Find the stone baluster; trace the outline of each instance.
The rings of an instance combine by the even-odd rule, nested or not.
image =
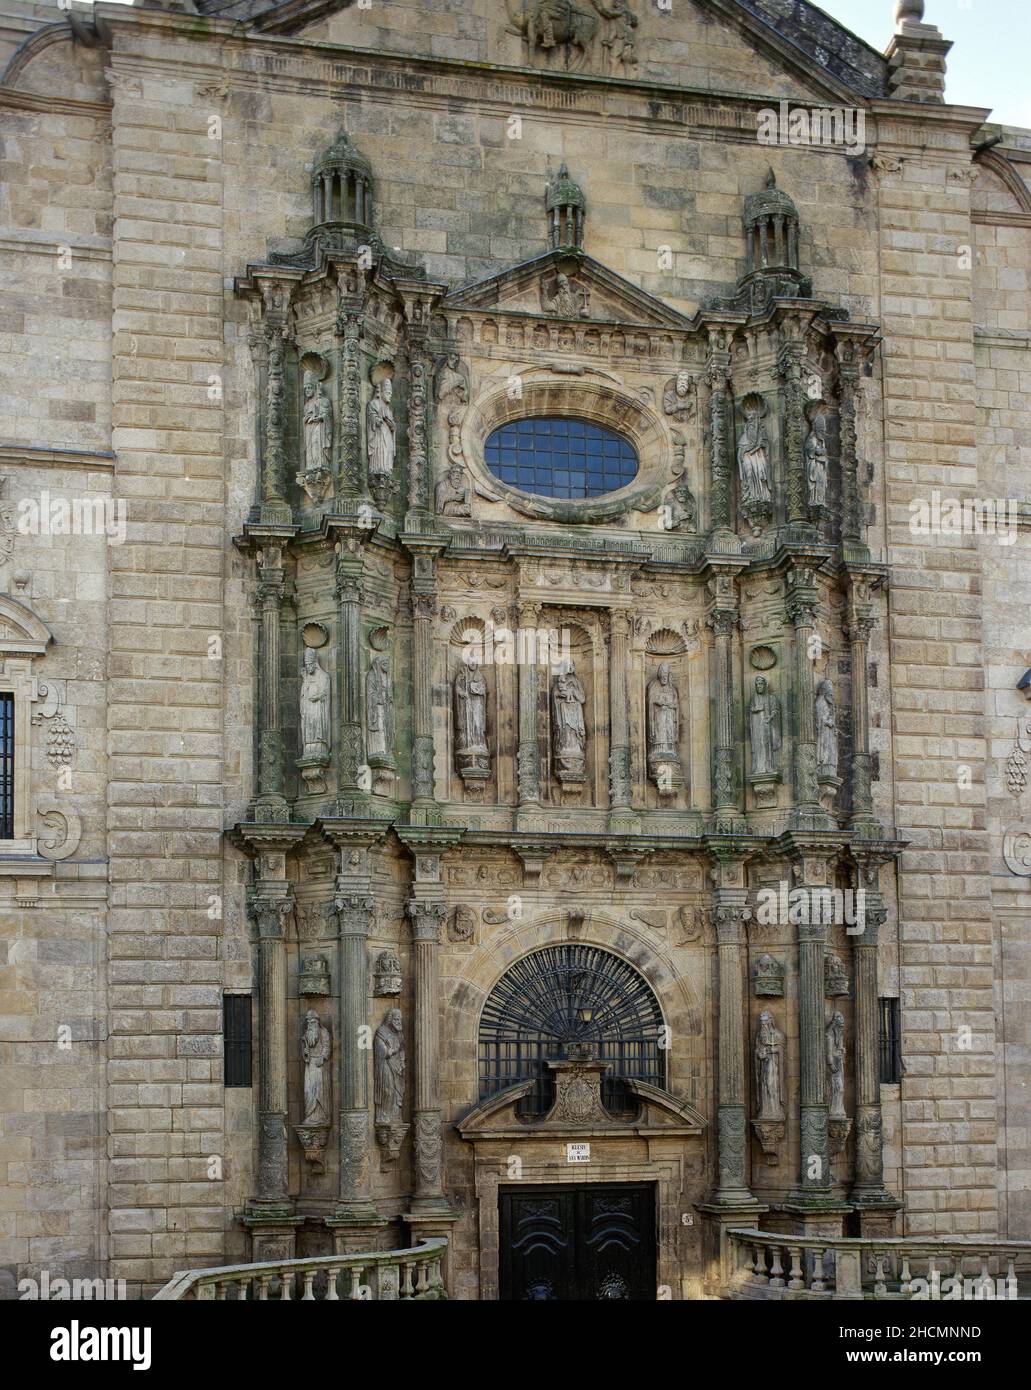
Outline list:
[[[420,1213],[447,1207],[443,1189],[441,1111],[439,1088],[440,1045],[439,944],[442,925],[446,916],[446,903],[413,898],[407,908],[412,925],[414,992],[414,1043],[415,1055],[413,1113],[415,1187],[412,1210]]]

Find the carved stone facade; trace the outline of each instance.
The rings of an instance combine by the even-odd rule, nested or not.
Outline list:
[[[760,3],[661,7],[639,0],[448,0],[411,8],[403,43],[357,6],[294,3],[276,15],[197,0],[205,22],[170,9],[108,6],[96,47],[78,45],[63,20],[19,50],[0,93],[34,160],[11,166],[17,255],[32,269],[67,244],[72,260],[46,283],[42,316],[87,364],[76,398],[20,395],[0,452],[0,694],[14,694],[14,829],[0,861],[1,906],[32,950],[9,958],[29,1021],[11,1044],[28,1052],[70,1019],[69,1048],[37,1063],[56,1078],[15,1104],[29,1128],[9,1167],[53,1153],[54,1203],[33,1199],[0,1264],[125,1278],[136,1293],[193,1264],[374,1248],[445,1232],[452,1297],[498,1296],[498,1207],[517,1151],[529,1183],[650,1183],[657,1194],[656,1284],[676,1298],[703,1296],[726,1225],[778,1221],[792,1231],[1031,1236],[1024,1148],[1030,851],[1023,671],[1031,574],[1021,553],[955,548],[909,528],[915,477],[968,487],[975,444],[986,488],[1016,487],[998,460],[1025,426],[1026,299],[998,267],[1031,272],[1030,134],[986,152],[977,112],[945,105],[925,43],[902,29],[882,58],[808,5],[777,34]],[[756,141],[757,97],[877,107],[875,149],[770,147]],[[616,487],[537,477],[512,440],[540,420],[575,422],[635,460]],[[47,491],[128,501],[125,538],[19,533],[17,506]],[[64,190],[71,118],[89,149],[97,216],[56,192],[43,231],[30,215],[37,164]],[[623,1077],[593,989],[615,976],[637,988],[640,1070]],[[253,1085],[224,1086],[223,995],[253,996]],[[566,1029],[503,986],[521,966],[577,1000]],[[881,1082],[880,1000],[900,997],[905,1075]],[[12,383],[52,372],[29,333],[17,338]],[[49,1112],[70,1063],[83,1086],[73,1114]],[[957,246],[985,248],[972,279],[954,274]],[[97,1199],[69,1204],[56,1159]],[[1006,982],[993,977],[993,932],[1014,961]],[[950,1045],[964,1025],[978,1041],[978,1065]],[[991,421],[978,418],[972,382],[1000,403]]]

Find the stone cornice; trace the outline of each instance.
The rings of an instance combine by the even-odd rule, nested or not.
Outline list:
[[[91,451],[68,448],[7,444],[0,444],[0,467],[21,466],[32,468],[46,468],[61,469],[70,468],[109,472],[115,469],[115,454],[107,451]]]

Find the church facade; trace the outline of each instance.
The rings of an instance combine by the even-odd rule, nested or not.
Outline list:
[[[948,41],[906,0],[879,54],[812,6],[775,0],[360,2],[198,4],[16,10],[4,20],[4,420],[0,445],[3,992],[0,1263],[6,1279],[113,1278],[146,1295],[186,1268],[405,1246],[446,1235],[448,1296],[465,1299],[718,1297],[730,1230],[1031,1240],[1027,1092],[1031,891],[1026,654],[1031,135],[944,100]]]

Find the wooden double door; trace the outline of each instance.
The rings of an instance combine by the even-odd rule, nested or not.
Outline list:
[[[503,1187],[499,1190],[500,1212],[499,1286],[501,1300],[590,1301],[613,1299],[630,1302],[656,1299],[655,1187],[650,1184],[609,1184],[579,1183],[554,1186]]]

